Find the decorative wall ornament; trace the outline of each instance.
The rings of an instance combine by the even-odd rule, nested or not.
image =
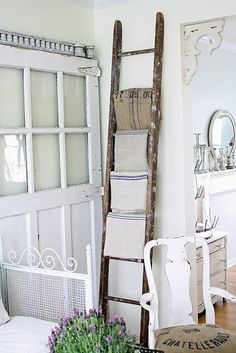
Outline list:
[[[80,74],[85,75],[96,77],[100,77],[101,73],[100,69],[97,67],[88,67],[84,68],[78,68],[78,70]]]
[[[3,30],[0,30],[0,44],[23,48],[28,49],[38,50],[66,55],[81,57],[85,57],[89,59],[94,59],[95,53],[94,46],[88,45],[88,46],[79,43],[63,42],[55,40],[36,37],[23,34],[15,33],[11,32],[7,32]]]
[[[209,54],[212,54],[213,51],[220,47],[222,42],[222,38],[221,33],[224,29],[225,22],[223,18],[219,20],[217,20],[188,25],[184,25],[184,31],[183,54],[183,65],[184,81],[187,86],[190,83],[197,70],[198,62],[198,57],[201,53],[198,47],[199,40],[204,37],[207,37],[207,41],[209,48]]]
[[[41,267],[48,270],[52,270],[55,269],[56,264],[60,264],[63,271],[70,272],[75,272],[77,268],[77,261],[72,257],[68,258],[65,265],[59,255],[55,250],[51,248],[47,248],[43,249],[41,253],[34,246],[29,248],[25,248],[18,260],[17,259],[17,255],[14,250],[10,250],[8,254],[8,261],[12,264],[18,266],[25,266],[29,266],[35,268]]]

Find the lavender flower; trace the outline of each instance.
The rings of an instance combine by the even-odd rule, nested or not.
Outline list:
[[[92,308],[87,312],[83,312],[77,309],[74,309],[74,317],[66,317],[62,318],[59,324],[59,327],[55,327],[52,331],[51,335],[48,339],[48,345],[51,353],[92,353],[90,352],[99,353],[135,353],[135,339],[126,330],[125,322],[123,318],[116,315],[114,319],[110,319],[106,322],[101,309]]]
[[[95,323],[94,322],[91,324],[90,325],[89,327],[93,330],[96,330],[97,327]]]
[[[124,332],[125,331],[122,330],[118,331],[117,335],[119,336],[117,337],[124,337]]]
[[[101,347],[99,343],[96,343],[95,348],[96,351],[99,351]]]
[[[108,345],[111,345],[113,340],[112,336],[108,335],[110,336],[105,337],[106,342],[107,340]]]

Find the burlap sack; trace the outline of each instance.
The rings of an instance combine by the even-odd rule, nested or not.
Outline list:
[[[201,353],[205,352],[214,353],[236,353],[236,334],[230,332],[217,326],[213,325],[188,325],[184,326],[179,326],[173,327],[157,330],[156,335],[156,349],[162,350],[166,353],[194,353],[196,352]]]
[[[117,125],[117,130],[125,130],[150,129],[152,97],[153,91],[151,88],[134,88],[116,92],[114,95],[114,101],[115,113]]]

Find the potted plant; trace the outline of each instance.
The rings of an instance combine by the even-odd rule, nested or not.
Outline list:
[[[48,343],[50,349],[50,353],[132,353],[136,352],[135,343],[135,337],[131,335],[126,329],[126,324],[122,317],[114,316],[116,317],[106,322],[101,310],[91,309],[88,313],[75,310],[75,313],[73,317],[62,318],[58,327],[53,328],[51,336],[49,336]]]

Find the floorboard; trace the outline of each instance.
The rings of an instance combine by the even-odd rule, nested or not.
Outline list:
[[[218,325],[231,331],[236,333],[236,303],[224,302],[220,302],[215,305],[216,323]],[[227,274],[227,283],[228,287],[227,288],[232,294],[236,295],[236,265],[228,269]],[[205,317],[204,313],[199,316],[199,323],[204,323],[205,321]]]

